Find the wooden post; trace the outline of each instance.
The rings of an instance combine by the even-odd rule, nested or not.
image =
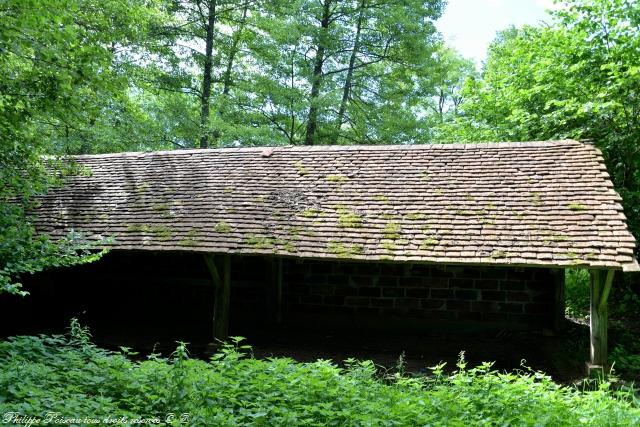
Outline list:
[[[222,274],[220,274],[216,259],[212,254],[205,254],[204,258],[212,278],[214,286],[214,292],[215,298],[214,305],[213,328],[213,335],[215,340],[225,341],[228,337],[229,315],[230,287],[230,256],[225,254],[220,256]]]
[[[282,259],[274,257],[274,258],[268,260],[269,289],[268,288],[269,296],[269,309],[272,321],[277,325],[282,325],[282,284],[283,280]]]
[[[607,301],[615,272],[614,270],[602,271],[604,270],[591,270],[590,297],[590,368],[598,367],[603,369],[607,362],[607,326],[608,320]]]

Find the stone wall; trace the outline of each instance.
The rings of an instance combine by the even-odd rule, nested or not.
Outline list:
[[[564,278],[563,270],[525,268],[442,266],[435,265],[358,263],[317,261],[285,260],[283,285],[288,313],[329,313],[341,315],[390,318],[401,317],[434,322],[438,324],[445,322],[474,322],[503,329],[555,329],[556,313],[564,314],[562,301],[556,302],[562,291]]]

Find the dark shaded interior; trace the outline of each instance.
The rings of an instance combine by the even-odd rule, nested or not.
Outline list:
[[[557,367],[553,357],[567,340],[550,329],[549,316],[545,314],[539,327],[516,331],[504,326],[483,329],[468,326],[481,324],[481,319],[469,318],[462,322],[447,322],[453,327],[443,328],[441,322],[416,317],[416,309],[406,308],[389,317],[383,311],[365,307],[333,305],[322,308],[321,304],[300,304],[300,301],[356,301],[362,297],[331,295],[319,299],[310,291],[300,292],[286,281],[296,277],[313,282],[327,293],[328,284],[321,277],[332,277],[336,270],[327,262],[311,267],[308,274],[301,275],[300,262],[285,275],[282,325],[273,323],[269,311],[267,257],[232,257],[231,276],[230,336],[245,336],[257,356],[287,356],[303,361],[325,358],[340,361],[350,357],[369,358],[384,366],[393,366],[402,354],[409,369],[420,371],[441,361],[447,361],[451,367],[462,350],[472,364],[495,359],[498,367],[507,369],[518,368],[523,360],[535,368],[543,368],[561,377],[573,376],[570,365]],[[207,344],[212,343],[213,286],[201,254],[113,251],[96,263],[52,270],[22,278],[25,287],[31,294],[26,298],[3,295],[0,299],[1,333],[3,337],[22,334],[64,333],[72,317],[89,327],[96,343],[107,348],[130,347],[143,353],[158,351],[168,355],[175,347],[176,341],[186,341],[195,356],[207,356]],[[357,292],[378,295],[371,285],[354,289],[353,279],[336,277]],[[370,265],[350,265],[356,277],[366,277],[363,272],[373,269]],[[381,270],[397,271],[404,267],[391,264]],[[380,270],[372,270],[370,275],[380,274]],[[434,327],[427,327],[433,321]]]

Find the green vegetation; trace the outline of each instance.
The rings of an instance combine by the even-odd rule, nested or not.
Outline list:
[[[362,216],[350,210],[342,208],[337,208],[338,218],[338,226],[345,228],[358,228],[362,227],[363,223]]]
[[[308,174],[309,174],[309,169],[306,167],[305,167],[303,162],[302,161],[298,161],[294,163],[294,167],[300,176],[304,176]]]
[[[197,246],[199,242],[197,238],[198,234],[198,230],[191,230],[187,233],[186,233],[185,237],[178,241],[178,245],[182,246],[187,247]]]
[[[346,181],[347,179],[348,178],[344,175],[340,174],[335,174],[331,175],[327,175],[325,178],[328,182],[340,184]]]
[[[587,209],[586,206],[583,205],[578,203],[572,203],[568,205],[568,208],[573,211],[582,211]]]
[[[566,314],[571,318],[584,320],[588,316],[590,303],[589,274],[588,270],[582,269],[567,269],[565,275],[565,296]]]
[[[390,222],[388,223],[387,223],[383,231],[383,236],[387,239],[395,240],[400,238],[401,232],[402,230],[400,224],[396,222]]]
[[[531,194],[533,206],[540,206],[541,204],[540,194],[536,192],[532,193]]]
[[[0,14],[0,291],[21,294],[20,277],[53,266],[66,266],[97,260],[103,251],[74,231],[57,242],[37,233],[27,215],[35,198],[72,176],[91,177],[91,171],[66,159],[66,155],[182,148],[281,145],[518,141],[574,138],[592,140],[602,152],[616,190],[621,194],[630,229],[640,236],[640,39],[637,35],[640,13],[637,2],[617,0],[567,0],[542,25],[505,29],[492,44],[481,71],[444,43],[432,24],[444,11],[444,1],[320,1],[218,2],[119,0],[4,0]],[[558,387],[539,374],[516,376],[463,369],[449,377],[440,373],[429,379],[375,377],[365,362],[341,370],[327,362],[300,364],[282,360],[254,361],[228,349],[209,363],[188,360],[182,345],[170,361],[157,359],[139,362],[61,337],[20,338],[0,346],[0,412],[59,410],[65,414],[153,414],[170,411],[193,411],[195,424],[228,425],[316,424],[481,425],[576,425],[638,424],[637,415],[623,402],[611,399],[605,387],[591,394]],[[640,347],[638,338],[615,322],[634,324],[640,310],[635,275],[618,280],[611,291],[612,357],[620,370],[640,376]],[[584,319],[589,274],[577,271],[567,275],[567,314]],[[168,204],[150,199],[150,183],[137,178],[125,184],[133,195],[132,210],[149,206],[167,218]],[[291,242],[250,235],[247,243],[256,248],[296,250]],[[364,253],[360,244],[329,242],[328,251],[344,258]],[[169,227],[131,224],[126,231],[145,233],[159,239],[171,238]],[[359,214],[338,210],[338,225],[357,229],[364,223]],[[339,189],[352,174],[319,176]],[[449,184],[433,181],[433,198],[441,203]],[[588,207],[569,198],[561,204],[576,213]],[[194,231],[178,242],[186,247],[198,244]],[[424,228],[423,233],[446,239],[448,231]],[[293,165],[301,178],[310,172],[301,160]],[[419,248],[431,250],[439,241],[427,237]],[[542,204],[538,193],[524,193],[536,207]],[[428,171],[417,170],[414,180],[430,180]],[[400,230],[386,230],[395,248]],[[566,235],[550,235],[545,242],[565,242]],[[193,186],[207,180],[207,171],[199,171]],[[316,218],[321,212],[307,208],[301,216]],[[97,218],[89,211],[79,218],[89,223]],[[384,220],[400,220],[398,215],[384,213]],[[495,250],[490,257],[503,259],[507,254]],[[218,223],[217,232],[230,232],[228,226]],[[533,174],[522,179],[534,188]],[[387,203],[387,196],[376,195],[374,200]],[[262,205],[268,198],[260,195],[254,202]],[[581,263],[578,256],[567,251],[567,257]],[[203,47],[197,53],[183,46]],[[474,215],[473,208],[457,214]]]
[[[304,217],[313,218],[318,217],[321,213],[322,212],[318,209],[314,208],[307,208],[301,212],[301,215]]]
[[[469,369],[461,356],[454,373],[444,374],[442,365],[431,368],[429,376],[411,377],[396,371],[379,372],[371,361],[348,360],[343,368],[327,360],[301,364],[284,358],[254,359],[246,354],[251,350],[236,337],[207,361],[191,359],[186,345],[181,342],[169,358],[152,355],[145,359],[135,361],[129,358],[127,348],[119,353],[101,349],[92,344],[88,332],[74,323],[70,336],[14,337],[0,344],[0,413],[12,412],[41,417],[47,412],[59,412],[59,417],[125,417],[129,419],[163,417],[168,413],[188,413],[191,424],[224,426],[253,425],[283,426],[306,425],[469,425],[528,425],[575,426],[578,419],[581,425],[598,427],[603,425],[630,426],[640,423],[640,410],[630,394],[611,392],[608,383],[603,383],[595,391],[583,391],[558,385],[542,373],[525,370],[517,374],[496,372],[488,363]]]
[[[410,212],[404,217],[409,220],[421,220],[426,219],[426,215],[422,213],[418,212]]]
[[[389,198],[385,195],[380,194],[374,196],[374,200],[386,203],[389,203]]]
[[[432,250],[434,246],[436,246],[439,242],[438,240],[431,238],[427,238],[421,243],[420,248],[420,249],[425,250]]]
[[[219,233],[229,233],[232,229],[230,225],[224,221],[220,221],[215,225],[214,230]]]
[[[613,364],[616,376],[636,381],[640,376],[640,342],[635,331],[635,325],[629,325],[627,321],[620,321],[627,319],[638,319],[638,308],[640,304],[633,290],[628,288],[631,284],[627,281],[615,282],[611,290],[608,303],[610,320],[609,327],[609,346],[610,350],[609,359]],[[590,307],[590,275],[588,270],[578,268],[566,269],[565,282],[565,310],[567,318],[582,324],[588,324]],[[583,340],[576,344],[579,347],[585,347],[589,345],[586,335]]]
[[[297,251],[296,247],[294,243],[290,241],[286,241],[288,242],[282,242],[282,244],[281,245],[283,250],[288,252],[293,253]]]
[[[496,259],[506,258],[507,256],[506,252],[499,250],[495,250],[491,253],[490,257]]]
[[[153,203],[151,207],[153,210],[163,212],[168,211],[170,208],[170,204],[168,203]]]
[[[265,236],[251,235],[246,238],[247,244],[257,249],[269,249],[273,248],[276,242],[273,238]]]
[[[161,240],[168,240],[171,238],[172,232],[170,227],[166,225],[158,225],[136,224],[131,224],[127,226],[126,230],[130,232],[134,232],[152,234],[156,236]]]
[[[333,241],[329,241],[327,245],[327,250],[331,253],[336,255],[342,258],[348,258],[354,255],[359,255],[363,253],[364,249],[362,245],[354,244],[347,244],[339,242]]]
[[[398,250],[398,245],[393,241],[384,241],[380,243],[380,246],[386,250],[388,254],[392,255],[393,254]]]

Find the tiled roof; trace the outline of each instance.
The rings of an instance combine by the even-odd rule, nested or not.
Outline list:
[[[75,156],[76,160],[91,172],[70,178],[67,184],[42,197],[35,224],[40,231],[59,236],[73,230],[91,237],[113,237],[112,247],[122,249],[202,251],[220,253],[267,254],[315,258],[339,258],[447,263],[552,266],[582,265],[596,268],[633,269],[638,267],[633,255],[634,239],[627,229],[619,198],[611,184],[600,151],[590,145],[574,141],[429,145],[345,146],[241,148]]]

